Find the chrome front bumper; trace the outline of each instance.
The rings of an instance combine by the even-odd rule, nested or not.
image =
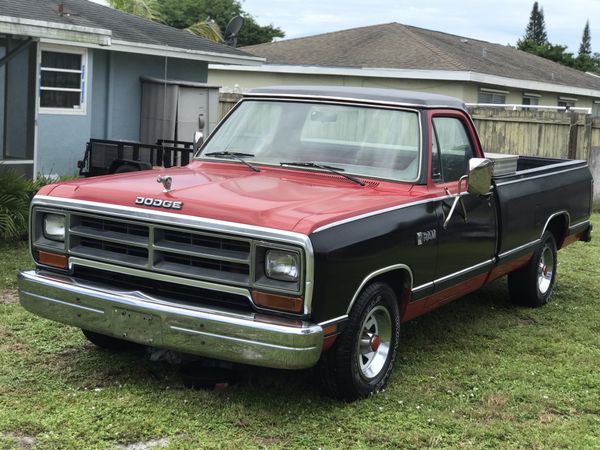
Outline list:
[[[109,286],[80,280],[47,272],[26,271],[19,274],[19,295],[22,306],[30,312],[49,319],[133,342],[190,353],[212,358],[274,368],[299,369],[313,366],[320,357],[323,339],[323,330],[321,326],[304,322],[282,325],[259,321],[254,313],[234,313],[219,309],[176,304],[146,295],[138,291],[120,291]]]

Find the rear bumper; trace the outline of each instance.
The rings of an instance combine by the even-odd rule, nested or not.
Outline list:
[[[22,306],[30,312],[49,319],[133,342],[190,353],[212,358],[274,368],[299,369],[313,366],[320,357],[323,339],[323,330],[321,326],[304,322],[281,325],[258,321],[255,314],[233,313],[224,310],[176,304],[146,295],[138,291],[120,291],[109,286],[84,281],[47,272],[26,271],[19,274],[19,295]]]

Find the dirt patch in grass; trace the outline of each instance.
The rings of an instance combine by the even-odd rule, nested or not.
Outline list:
[[[36,438],[31,436],[23,435],[19,435],[12,433],[4,433],[1,435],[12,447],[11,448],[22,450],[27,450],[35,448]]]
[[[139,442],[127,445],[121,445],[116,447],[117,449],[122,450],[147,450],[164,448],[168,446],[171,438],[164,437],[166,438],[155,439],[143,442]]]
[[[7,290],[0,292],[0,304],[8,305],[9,304],[14,304],[18,303],[18,295],[17,291],[13,290]]]

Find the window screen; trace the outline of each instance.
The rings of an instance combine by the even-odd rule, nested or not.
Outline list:
[[[40,107],[78,110],[82,109],[84,100],[84,70],[83,55],[78,53],[63,53],[51,51],[42,51],[41,57],[40,78]]]
[[[499,104],[506,104],[506,94],[497,92],[480,91],[478,98],[478,103]]]

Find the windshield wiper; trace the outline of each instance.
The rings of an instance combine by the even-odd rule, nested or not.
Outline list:
[[[205,156],[219,158],[235,159],[241,162],[247,166],[255,172],[260,172],[260,169],[247,162],[244,158],[256,156],[253,154],[237,152],[221,151],[213,152],[202,155]]]
[[[343,173],[345,169],[320,164],[313,162],[281,162],[279,166],[288,166],[309,167],[322,169],[341,176],[358,184],[365,187],[365,183],[357,178],[347,174]]]

